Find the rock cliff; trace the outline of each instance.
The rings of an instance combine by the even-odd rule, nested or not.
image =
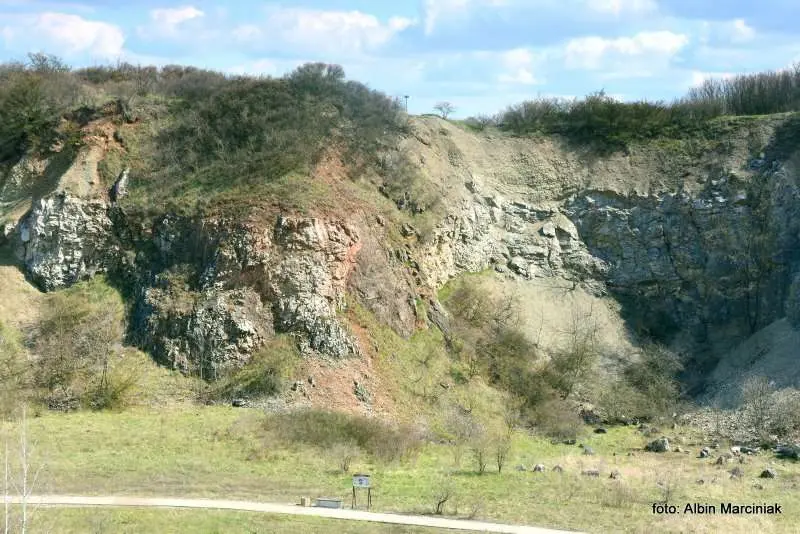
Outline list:
[[[135,217],[107,199],[77,197],[63,191],[42,197],[6,232],[30,279],[45,291],[57,289],[106,270],[125,283],[131,303],[131,336],[134,342],[168,365],[208,376],[243,362],[274,332],[293,333],[303,351],[335,359],[360,352],[358,343],[338,314],[349,291],[400,333],[410,335],[415,321],[414,300],[419,294],[434,295],[437,288],[459,273],[491,269],[518,280],[558,278],[598,295],[611,295],[622,304],[622,314],[633,334],[646,334],[691,354],[696,387],[724,352],[782,315],[789,282],[800,266],[800,191],[795,163],[798,129],[795,118],[773,118],[732,128],[727,149],[712,148],[689,155],[673,147],[645,146],[603,159],[570,151],[554,140],[531,140],[472,133],[438,119],[415,119],[414,132],[400,146],[416,163],[419,174],[442,197],[440,217],[425,235],[412,226],[400,230],[407,245],[393,249],[382,226],[361,212],[313,216],[279,213],[253,221],[163,214],[154,218]]]

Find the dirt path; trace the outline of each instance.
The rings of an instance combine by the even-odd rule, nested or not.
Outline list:
[[[564,534],[566,531],[532,527],[434,517],[379,513],[341,509],[329,509],[282,504],[241,501],[170,498],[153,498],[118,496],[92,497],[86,496],[43,495],[29,497],[27,505],[64,506],[161,507],[180,508],[220,509],[322,517],[326,518],[439,528],[468,531],[516,534]],[[11,497],[11,503],[19,503],[19,498]]]

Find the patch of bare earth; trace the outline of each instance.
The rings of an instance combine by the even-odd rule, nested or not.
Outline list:
[[[367,332],[360,326],[350,323],[351,330],[362,350],[362,356],[332,362],[319,359],[306,359],[298,370],[297,377],[303,386],[289,393],[290,402],[306,403],[315,408],[358,414],[379,416],[383,418],[390,418],[394,412],[392,400],[386,393],[382,378],[376,369],[374,359],[377,357],[372,349]],[[357,383],[368,395],[368,402],[358,398],[356,391]],[[309,378],[313,379],[313,386],[310,382]]]

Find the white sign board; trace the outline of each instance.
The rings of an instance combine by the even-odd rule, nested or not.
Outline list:
[[[353,488],[370,488],[370,475],[357,474],[353,476]]]

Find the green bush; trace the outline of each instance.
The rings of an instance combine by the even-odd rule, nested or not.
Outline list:
[[[800,62],[790,69],[737,76],[726,80],[708,80],[701,86],[690,90],[686,96],[671,103],[642,101],[622,102],[611,98],[602,91],[574,100],[547,98],[524,102],[510,107],[500,114],[497,122],[501,129],[520,135],[533,133],[558,134],[576,144],[593,144],[598,150],[624,150],[631,142],[656,138],[686,138],[697,132],[710,119],[724,115],[757,115],[800,110]]]
[[[124,311],[120,295],[98,278],[90,282],[79,284],[67,290],[51,294],[36,328],[32,350],[35,356],[33,364],[33,385],[39,390],[42,400],[52,408],[61,409],[75,409],[87,402],[94,407],[103,407],[109,404],[98,397],[109,396],[113,400],[127,390],[124,380],[117,380],[112,370],[124,332],[123,323]]]
[[[253,398],[273,396],[283,392],[287,381],[290,377],[299,359],[299,354],[295,345],[290,338],[281,336],[274,339],[255,353],[244,367],[220,379],[218,383],[213,385],[211,392],[212,398],[230,400],[236,398]]]
[[[139,378],[136,374],[129,373],[125,374],[106,364],[99,374],[91,379],[81,397],[81,404],[93,410],[119,410],[127,406],[132,392],[138,382]]]

